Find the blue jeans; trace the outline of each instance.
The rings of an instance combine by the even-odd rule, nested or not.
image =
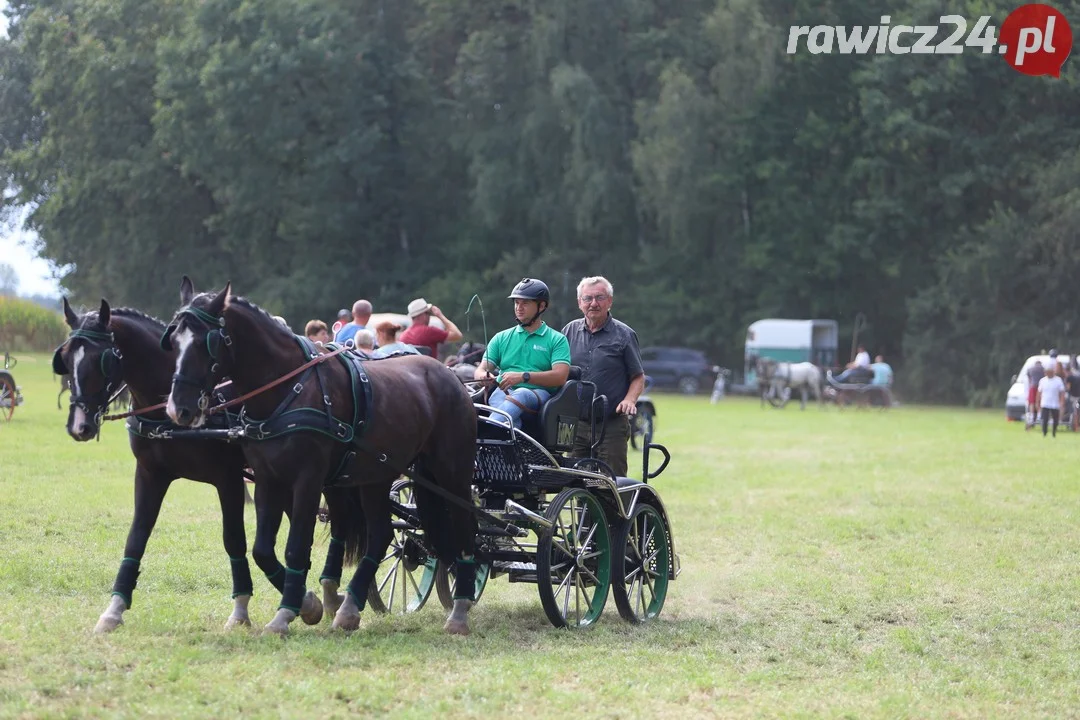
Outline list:
[[[516,388],[511,390],[510,397],[530,409],[538,412],[543,404],[553,395],[545,389]],[[522,425],[522,417],[525,411],[507,399],[506,393],[500,388],[496,387],[490,395],[489,402],[490,406],[507,413],[512,419],[513,427],[520,429]],[[494,414],[493,418],[502,421],[502,417]]]

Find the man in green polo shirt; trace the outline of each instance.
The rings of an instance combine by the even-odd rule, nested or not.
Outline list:
[[[473,376],[479,380],[489,379],[491,370],[498,368],[501,373],[494,379],[499,385],[490,395],[489,404],[496,409],[504,411],[511,417],[514,427],[521,428],[524,413],[537,414],[544,403],[566,383],[570,366],[570,349],[566,337],[548,326],[540,318],[550,304],[550,294],[546,284],[536,279],[524,278],[513,290],[507,299],[514,299],[516,326],[497,333],[489,343],[484,356]]]

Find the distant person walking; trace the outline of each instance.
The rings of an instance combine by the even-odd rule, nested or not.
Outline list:
[[[1042,414],[1042,427],[1044,438],[1047,434],[1048,422],[1051,418],[1053,422],[1053,437],[1056,437],[1056,430],[1059,422],[1060,412],[1064,406],[1066,390],[1063,380],[1057,376],[1057,368],[1052,365],[1047,370],[1046,376],[1039,381],[1037,396],[1038,404]]]
[[[1026,381],[1028,389],[1027,404],[1027,413],[1025,429],[1029,430],[1035,425],[1038,420],[1039,408],[1037,404],[1037,397],[1039,384],[1045,375],[1044,369],[1040,359],[1036,361],[1026,374]]]

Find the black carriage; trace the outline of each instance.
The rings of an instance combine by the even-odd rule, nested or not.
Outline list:
[[[610,589],[621,616],[634,624],[660,615],[669,584],[680,572],[669,518],[657,490],[647,482],[664,471],[671,457],[663,446],[651,443],[651,433],[643,437],[643,481],[617,476],[600,459],[568,457],[581,417],[605,415],[583,412],[589,405],[605,403],[603,396],[594,396],[595,385],[575,379],[576,369],[567,383],[522,430],[512,429],[507,415],[478,401],[478,430],[474,501],[480,520],[477,541],[477,600],[489,579],[504,575],[512,582],[537,583],[542,606],[554,626],[589,626],[601,616]],[[393,488],[395,539],[368,600],[379,609],[405,613],[420,609],[434,590],[444,606],[452,607],[452,575],[427,551],[412,495],[412,480],[402,478]],[[593,448],[598,446],[605,428],[590,423]],[[649,469],[650,453],[661,452],[664,462],[654,472]]]
[[[16,359],[5,351],[4,356],[3,369],[0,369],[0,421],[8,421],[12,418],[15,408],[23,403],[23,397],[21,393],[21,389],[16,383],[11,371],[17,363]]]

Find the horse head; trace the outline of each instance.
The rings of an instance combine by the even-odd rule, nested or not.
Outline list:
[[[63,306],[65,319],[71,331],[67,339],[55,350],[52,360],[52,369],[58,375],[71,377],[70,408],[66,428],[69,435],[77,441],[84,442],[92,439],[98,435],[102,418],[113,393],[122,383],[122,356],[116,346],[115,338],[110,326],[111,310],[107,301],[102,299],[100,310],[79,315],[72,310],[65,296]]]
[[[774,359],[767,357],[759,357],[756,362],[756,373],[760,383],[770,380],[776,372],[778,363]]]
[[[177,351],[176,367],[167,404],[166,411],[171,420],[181,426],[197,428],[203,426],[213,390],[225,374],[227,363],[231,360],[230,347],[233,342],[225,330],[224,311],[231,292],[231,281],[220,292],[196,294],[191,280],[185,274],[181,283],[181,307],[165,330],[160,342],[163,349]]]

